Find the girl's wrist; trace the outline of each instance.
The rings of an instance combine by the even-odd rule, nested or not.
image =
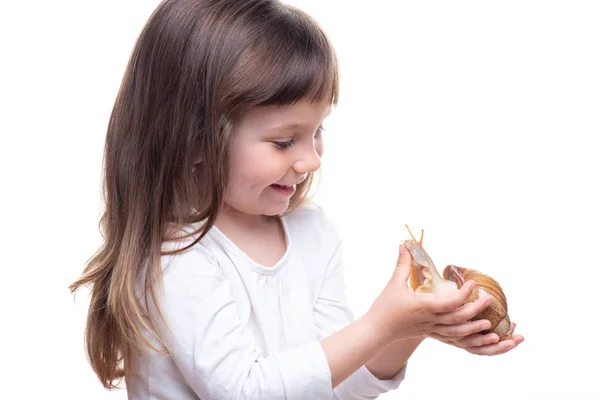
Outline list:
[[[377,313],[370,310],[359,319],[365,326],[365,328],[369,331],[372,338],[378,343],[378,347],[382,348],[394,342],[393,334],[391,330],[387,325],[382,317]]]

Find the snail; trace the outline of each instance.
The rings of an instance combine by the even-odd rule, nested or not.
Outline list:
[[[506,297],[497,281],[487,275],[475,270],[452,265],[448,265],[443,272],[443,277],[438,273],[432,260],[422,246],[424,230],[418,242],[406,224],[411,239],[402,241],[413,258],[409,280],[411,288],[417,293],[430,293],[434,294],[447,293],[459,290],[469,280],[475,281],[477,285],[467,302],[475,301],[482,295],[490,295],[493,299],[492,303],[482,312],[471,319],[474,320],[486,319],[490,321],[491,328],[481,333],[496,333],[501,340],[510,339],[512,336],[510,319],[508,313]]]

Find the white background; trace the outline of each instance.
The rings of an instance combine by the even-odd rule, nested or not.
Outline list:
[[[480,357],[428,340],[413,355],[404,384],[381,399],[497,399],[600,398],[598,359],[600,204],[599,188],[600,76],[600,4],[596,1],[318,1],[287,1],[311,13],[323,26],[337,50],[341,66],[341,100],[326,124],[322,182],[316,199],[328,210],[344,239],[348,296],[356,315],[362,315],[390,277],[395,264],[398,243],[407,237],[404,223],[416,231],[425,229],[425,247],[440,268],[452,263],[485,271],[501,283],[508,298],[510,315],[526,342],[510,353],[495,357]],[[74,298],[66,289],[99,245],[100,170],[106,125],[133,43],[158,1],[2,1],[0,9],[0,111],[2,194],[2,236],[1,320],[2,398],[126,399],[125,391],[105,392],[84,358],[83,336],[88,294],[84,289]]]

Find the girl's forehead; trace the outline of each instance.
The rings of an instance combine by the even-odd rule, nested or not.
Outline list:
[[[301,101],[296,103],[288,105],[274,105],[255,107],[249,110],[240,117],[234,125],[234,129],[235,135],[248,135],[254,138],[257,134],[261,137],[278,137],[299,132],[312,132],[318,127],[332,110],[332,105],[324,102],[314,103],[306,101]]]
[[[289,126],[305,124],[312,124],[316,121],[321,121],[331,113],[332,109],[332,105],[328,102],[310,102],[305,100],[301,100],[296,103],[287,105],[274,105],[255,107],[247,111],[242,117],[240,122],[253,124],[256,123],[272,125],[289,125]]]

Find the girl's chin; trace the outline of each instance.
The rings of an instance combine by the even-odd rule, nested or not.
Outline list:
[[[277,216],[284,213],[288,209],[289,205],[289,198],[287,201],[277,202],[277,203],[270,201],[264,201],[258,204],[254,207],[234,207],[226,203],[225,209],[223,211],[230,215],[234,216],[236,215],[240,216],[245,214],[247,216],[251,215],[262,216],[266,216],[270,217]]]
[[[287,210],[289,206],[289,202],[284,203],[286,204],[281,204],[280,206],[268,207],[262,215],[269,216],[276,216],[282,214]]]

